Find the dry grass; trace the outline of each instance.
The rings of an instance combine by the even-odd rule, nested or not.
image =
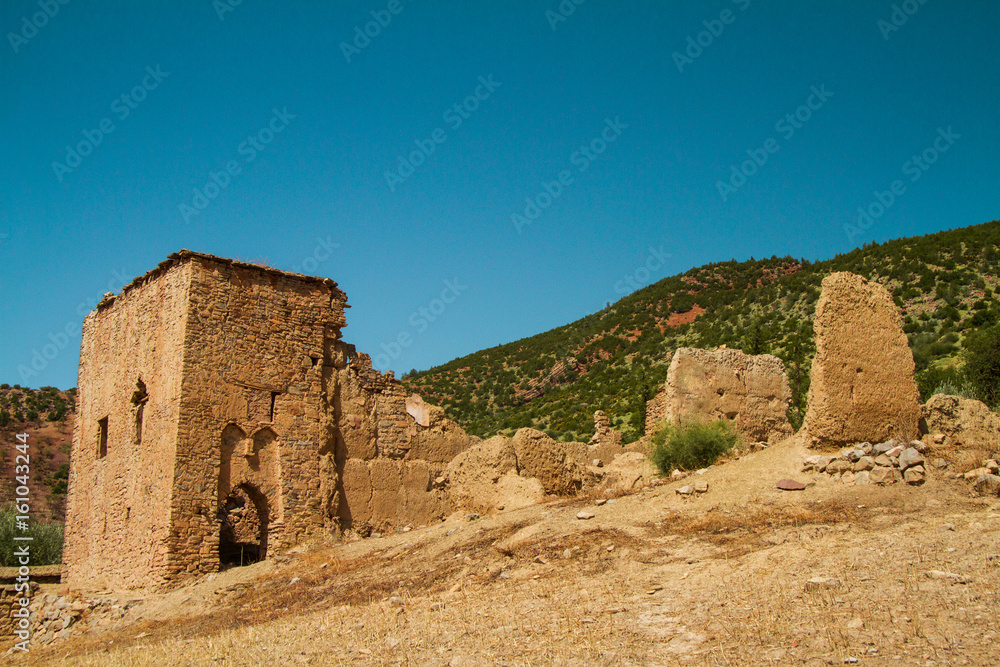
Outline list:
[[[561,501],[471,522],[463,521],[331,549],[319,547],[246,586],[221,587],[208,614],[119,628],[34,652],[23,664],[134,667],[157,665],[705,665],[825,665],[856,656],[863,665],[1000,664],[1000,504],[963,496],[964,484],[939,482],[920,487],[856,488],[831,486],[827,497],[781,496],[708,507],[679,502],[669,487],[657,487],[598,509],[605,513],[590,522],[577,521],[572,503]],[[814,590],[805,585],[813,576],[837,580],[831,587]],[[927,577],[931,569],[957,573],[964,583]]]

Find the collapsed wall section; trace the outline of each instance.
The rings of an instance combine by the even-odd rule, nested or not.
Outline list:
[[[775,442],[793,433],[786,414],[791,401],[791,391],[782,361],[773,355],[748,355],[739,350],[722,347],[712,350],[693,348],[679,348],[673,356],[665,385],[653,406],[665,421],[677,424],[725,419],[732,422],[735,430],[751,442]],[[647,423],[647,433],[652,433],[657,427]]]
[[[417,396],[408,396],[402,385],[389,374],[383,374],[372,368],[370,356],[351,350],[349,363],[337,373],[339,391],[334,412],[344,446],[338,453],[338,466],[342,487],[338,511],[341,528],[354,530],[363,534],[411,524],[420,525],[444,518],[453,508],[439,480],[449,461],[479,439],[469,435],[452,421],[445,418],[442,409],[425,403]]]

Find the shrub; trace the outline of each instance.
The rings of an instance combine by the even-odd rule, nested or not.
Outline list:
[[[0,508],[0,566],[11,567],[18,565],[17,558],[14,553],[15,545],[30,544],[31,565],[49,565],[61,563],[63,540],[63,526],[57,523],[39,523],[30,519],[28,531],[22,531],[16,526],[17,516],[12,505]],[[14,542],[14,536],[30,536],[34,539],[29,542]]]
[[[701,468],[713,464],[719,457],[728,452],[739,442],[739,435],[735,433],[730,422],[725,419],[709,423],[695,423],[679,426],[668,424],[659,430],[653,437],[650,458],[663,474],[669,474],[673,469],[690,470]]]
[[[978,390],[969,381],[964,381],[960,383],[948,380],[941,383],[934,389],[933,394],[943,394],[957,396],[969,399],[982,400]]]
[[[968,337],[965,342],[965,374],[969,381],[978,391],[984,401],[993,408],[1000,400],[1000,326],[994,326],[986,329],[981,329]]]

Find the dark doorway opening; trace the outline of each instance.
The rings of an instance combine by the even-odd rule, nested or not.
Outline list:
[[[223,502],[219,511],[220,525],[219,557],[221,567],[247,565],[262,560],[266,557],[268,522],[267,499],[255,488],[247,483],[234,488]]]

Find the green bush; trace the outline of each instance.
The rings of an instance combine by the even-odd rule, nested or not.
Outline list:
[[[960,383],[952,381],[944,381],[934,389],[933,394],[943,394],[957,396],[969,399],[982,400],[978,390],[969,381],[964,381]]]
[[[663,474],[669,474],[673,469],[688,470],[698,469],[713,464],[719,457],[728,452],[739,442],[740,438],[734,431],[730,422],[725,420],[708,423],[694,423],[681,426],[669,424],[660,429],[653,437],[650,458]]]
[[[965,373],[967,378],[990,407],[995,407],[1000,400],[1000,326],[995,326],[985,329],[981,329],[968,336],[965,342]]]
[[[11,567],[19,565],[14,549],[27,543],[30,547],[30,565],[35,566],[61,564],[63,541],[63,526],[57,523],[39,523],[33,520],[28,520],[29,526],[27,531],[19,530],[16,524],[17,515],[12,504],[0,508],[0,566]],[[31,541],[14,541],[14,536],[30,536],[35,538]]]

